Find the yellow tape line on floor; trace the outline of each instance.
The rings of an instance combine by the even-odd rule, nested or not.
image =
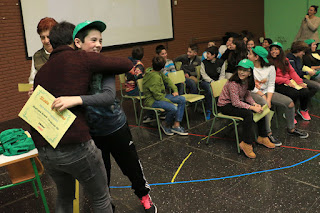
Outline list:
[[[75,198],[73,202],[73,213],[77,213],[81,212],[79,210],[79,184],[78,180],[76,180],[75,187]]]
[[[171,182],[175,182],[174,181],[180,170],[185,162],[190,156],[192,153],[191,151],[188,156],[184,159],[176,172],[171,181]]]

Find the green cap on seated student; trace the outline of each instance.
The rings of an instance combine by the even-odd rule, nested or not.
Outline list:
[[[264,47],[260,46],[255,46],[257,47],[253,47],[252,50],[254,52],[259,56],[267,63],[269,63],[268,58],[267,60],[268,54],[268,52]]]
[[[73,39],[74,41],[75,37],[79,31],[87,27],[93,27],[97,28],[100,32],[103,32],[106,28],[107,27],[105,23],[101,21],[92,21],[92,22],[87,20],[87,21],[80,23],[76,26],[73,32]]]
[[[244,59],[240,61],[237,66],[240,66],[244,68],[251,68],[253,71],[254,67],[254,66],[253,62],[248,59]]]
[[[270,48],[271,50],[272,46],[276,46],[281,48],[282,49],[283,49],[283,45],[279,42],[274,42],[270,45],[269,49]]]
[[[308,39],[303,41],[309,45],[315,42],[315,40],[313,39]]]

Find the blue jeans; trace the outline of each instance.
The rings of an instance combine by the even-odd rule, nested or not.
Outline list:
[[[186,78],[185,84],[186,82],[186,88],[190,89],[189,90],[189,93],[192,94],[198,94],[198,91],[197,86],[195,81],[190,78]]]
[[[212,112],[212,95],[210,87],[211,87],[210,83],[206,82],[207,81],[202,81],[200,84],[200,85],[205,91],[205,98],[206,102],[205,106],[206,110],[211,110]]]
[[[181,122],[183,118],[185,107],[186,102],[185,97],[181,96],[174,96],[170,94],[167,94],[165,97],[171,101],[171,102],[179,104],[176,106],[173,104],[166,101],[155,101],[152,105],[152,107],[157,108],[162,108],[167,112],[166,117],[166,123],[171,125],[174,121]]]
[[[109,212],[112,213],[111,200],[107,183],[108,183],[106,172],[102,158],[101,151],[96,146],[92,140],[87,142],[75,144],[61,145],[54,149],[49,145],[38,148],[39,156],[45,168],[47,173],[51,176],[57,187],[58,192],[55,210],[56,213],[68,213],[73,212],[73,201],[75,197],[75,179],[77,179],[84,189],[87,194],[91,197],[93,205],[93,209],[95,213]]]

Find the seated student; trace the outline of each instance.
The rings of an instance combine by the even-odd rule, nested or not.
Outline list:
[[[164,73],[167,77],[169,72],[176,72],[176,69],[174,64],[172,60],[167,58],[167,53],[166,49],[164,45],[158,45],[156,48],[156,54],[163,57],[166,61],[165,67],[161,70]],[[184,85],[181,83],[175,85],[177,86],[179,95],[185,94],[184,93]]]
[[[56,185],[58,191],[55,212],[73,212],[73,203],[75,192],[75,180],[77,179],[84,189],[92,199],[93,207],[94,212],[113,212],[110,203],[107,175],[105,170],[101,152],[96,146],[91,138],[85,117],[84,110],[80,107],[72,107],[70,110],[76,115],[76,119],[64,135],[55,149],[33,128],[31,128],[31,134],[39,153],[39,156],[47,172],[52,178]],[[84,51],[75,51],[72,36],[74,28],[73,24],[66,22],[62,22],[55,25],[50,32],[50,39],[53,49],[49,59],[36,75],[34,83],[35,88],[40,85],[55,97],[66,96],[78,96],[87,93],[92,73],[103,73],[107,75],[112,75],[124,73],[130,70],[133,66],[131,61],[125,58],[107,57],[100,54],[92,53],[88,53]],[[57,108],[54,104],[51,108]],[[58,110],[61,107],[57,106]]]
[[[295,41],[294,43],[293,41],[290,51],[291,52],[287,54],[287,58],[288,58],[291,65],[297,73],[302,80],[303,78],[303,82],[307,84],[307,86],[310,91],[309,97],[311,98],[313,96],[319,91],[320,87],[320,83],[316,81],[307,79],[303,76],[308,75],[313,76],[317,73],[314,70],[306,72],[302,70],[303,65],[302,62],[302,56],[306,54],[305,53],[309,47],[308,46],[304,41]]]
[[[253,39],[249,39],[247,42],[246,46],[248,51],[249,53],[250,51],[255,45],[255,43]]]
[[[211,116],[212,112],[212,100],[211,87],[210,82],[225,78],[224,73],[221,73],[221,68],[223,64],[223,60],[219,59],[217,59],[218,49],[218,48],[214,46],[207,49],[207,59],[203,60],[201,64],[201,69],[200,69],[202,80],[200,86],[205,90],[206,110],[207,120],[209,120]]]
[[[236,70],[236,67],[237,65],[241,60],[246,58],[248,53],[245,45],[242,39],[241,38],[237,38],[235,39],[234,39],[229,48],[230,50],[230,52],[226,51],[224,55],[222,55],[221,59],[225,60],[223,65],[222,67],[222,71],[220,72],[225,72],[225,76],[228,80],[231,77]],[[227,57],[224,56],[228,53]]]
[[[264,38],[262,45],[262,47],[263,47],[268,51],[270,51],[270,48],[269,48],[272,43],[273,43],[272,39],[268,38]]]
[[[134,144],[132,138],[131,132],[127,122],[127,118],[118,101],[115,97],[116,93],[115,78],[113,75],[104,75],[97,73],[92,76],[90,87],[90,95],[77,96],[82,99],[82,103],[77,103],[86,107],[87,115],[87,121],[90,128],[90,133],[100,151],[101,150],[108,178],[108,185],[110,185],[111,169],[110,153],[112,155],[122,171],[130,180],[135,193],[140,200],[146,211],[151,212],[156,212],[156,206],[153,204],[149,195],[150,187],[145,179],[140,161]],[[98,21],[91,22],[87,21],[77,25],[74,31],[74,37],[75,45],[81,50],[88,52],[93,52],[100,53],[102,46],[102,33],[105,28],[105,23]],[[54,101],[59,103],[63,106],[70,101],[70,97],[59,97]],[[141,47],[135,47],[132,51],[141,53]],[[134,58],[142,58],[140,53],[139,56]]]
[[[246,46],[247,44],[248,41],[253,39],[253,37],[254,37],[252,33],[247,30],[242,30],[240,34],[240,35],[242,39]]]
[[[294,70],[291,65],[288,58],[286,58],[282,48],[282,44],[278,42],[275,42],[270,45],[270,51],[268,57],[268,61],[275,66],[276,70],[275,91],[291,98],[295,104],[299,99],[300,103],[300,109],[297,110],[297,113],[301,116],[303,120],[310,121],[311,118],[308,112],[308,104],[309,96],[310,92],[307,86]],[[293,79],[298,85],[303,88],[297,90],[296,87],[292,82]]]
[[[161,127],[166,135],[172,135],[175,133],[181,135],[188,135],[188,134],[180,124],[183,118],[186,100],[185,101],[185,97],[178,95],[178,91],[176,86],[172,83],[170,79],[161,72],[162,68],[164,67],[166,62],[164,58],[160,56],[155,56],[152,61],[153,70],[146,73],[143,79],[143,87],[145,99],[145,105],[149,107],[159,108],[163,108],[166,112],[166,116],[165,121],[162,122]],[[172,94],[165,94],[165,83],[170,89],[174,90]],[[172,103],[176,103],[179,105],[176,106]]]
[[[236,71],[225,85],[219,97],[217,106],[218,106],[223,114],[235,116],[243,118],[243,127],[240,137],[242,141],[239,145],[241,150],[244,152],[247,157],[252,158],[256,158],[256,155],[253,151],[252,143],[256,142],[270,148],[275,148],[275,144],[271,143],[267,136],[267,132],[265,126],[265,117],[257,122],[258,128],[258,136],[257,141],[255,140],[253,112],[262,113],[262,107],[253,100],[250,94],[250,90],[254,89],[255,86],[253,70],[254,66],[253,62],[247,59],[243,59],[238,63]]]
[[[316,43],[315,40],[311,39],[309,39],[304,41],[309,47],[305,53],[305,54],[303,57],[303,65],[304,65],[316,71],[320,70],[320,61],[319,51],[317,51],[317,47],[319,43]],[[320,75],[312,75],[311,73],[311,79],[313,80],[317,80],[315,81],[320,82]],[[314,54],[319,57],[315,58],[313,54]]]
[[[132,56],[127,58],[129,58],[132,61],[134,66],[130,71],[125,74],[126,75],[126,79],[125,88],[127,95],[132,96],[139,96],[139,89],[138,89],[136,81],[141,78],[143,78],[144,73],[144,69],[145,69],[143,64],[141,61],[144,55],[144,51],[143,47],[139,46],[135,46],[132,50]]]
[[[221,55],[222,56],[231,44],[232,43],[234,38],[238,38],[240,35],[236,33],[232,32],[226,32],[222,39],[222,45],[220,45],[219,50],[219,55]]]
[[[209,41],[211,42],[208,42],[207,48],[209,48],[213,46],[217,46],[216,45],[214,41]],[[206,58],[207,60],[207,51],[204,51],[202,55],[201,61],[205,60]],[[216,58],[220,58],[221,56],[219,52],[218,55]]]
[[[188,90],[189,88],[189,93],[193,94],[197,94],[198,93],[197,84],[198,80],[197,79],[197,74],[195,68],[197,66],[201,65],[201,60],[199,56],[198,58],[197,52],[198,54],[198,49],[197,45],[190,45],[188,48],[187,54],[182,55],[175,58],[174,62],[178,62],[178,61],[182,62],[182,64],[181,69],[185,72],[186,82],[186,86]]]
[[[290,135],[297,136],[301,138],[307,138],[309,134],[295,128],[294,124],[295,124],[294,120],[295,112],[294,104],[292,99],[275,91],[275,82],[276,74],[275,67],[269,64],[267,57],[269,52],[264,48],[259,46],[252,48],[248,55],[248,59],[254,63],[254,70],[253,70],[255,81],[255,88],[251,92],[252,97],[258,104],[263,105],[267,104],[270,109],[272,104],[273,105],[285,107],[285,112],[287,124],[287,129]],[[270,120],[269,115],[266,115],[266,128],[268,135],[269,140],[277,146],[281,146],[283,144],[273,136],[269,121]]]

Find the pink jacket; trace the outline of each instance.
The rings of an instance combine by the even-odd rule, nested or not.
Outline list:
[[[288,72],[284,74],[282,72],[277,66],[276,71],[276,76],[275,83],[278,84],[289,84],[291,79],[292,79],[298,84],[304,83],[303,82],[303,81],[298,75],[294,69],[289,62],[289,60],[290,59],[286,58],[289,64],[289,72]]]

